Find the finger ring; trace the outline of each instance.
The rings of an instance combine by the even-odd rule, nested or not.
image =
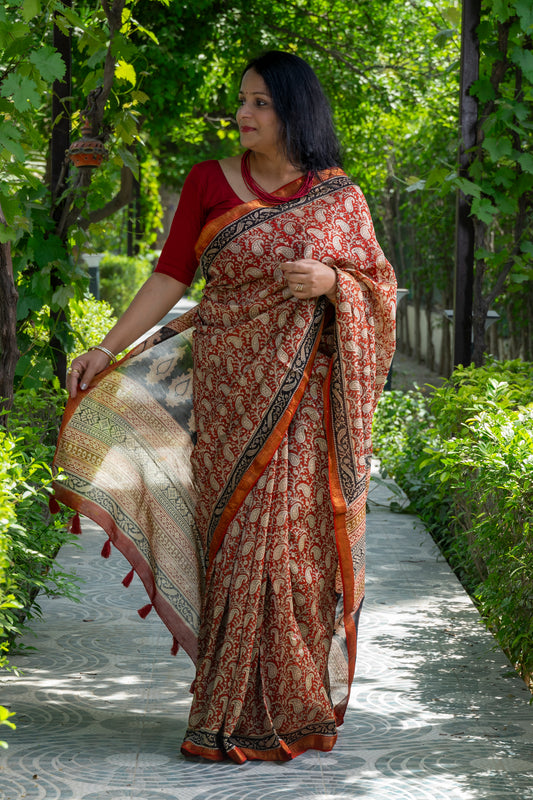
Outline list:
[[[296,283],[295,290],[296,292],[300,292],[302,291],[304,287],[302,283],[298,283],[297,285]]]
[[[80,370],[76,368],[71,368],[68,370],[68,374],[79,374]]]

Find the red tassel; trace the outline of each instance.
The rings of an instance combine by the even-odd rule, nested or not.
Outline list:
[[[76,513],[71,521],[70,530],[72,534],[81,535],[82,531],[81,527],[81,523],[79,513]]]
[[[139,612],[137,612],[142,619],[145,619],[148,615],[152,609],[153,607],[152,603],[150,603],[137,611]]]
[[[135,574],[135,570],[133,568],[125,577],[122,581],[122,583],[126,588],[129,587],[133,579]]]
[[[171,650],[171,655],[176,656],[179,650],[179,644],[176,638],[174,636],[173,640],[173,644]]]
[[[50,496],[48,506],[49,504],[49,509],[51,514],[58,514],[61,509],[61,508],[57,500],[54,496]]]
[[[105,543],[103,547],[101,552],[101,556],[106,559],[110,557],[111,551],[111,541],[109,538]]]

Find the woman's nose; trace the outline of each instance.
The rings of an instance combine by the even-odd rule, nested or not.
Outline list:
[[[249,117],[250,115],[250,108],[245,101],[239,107],[237,111],[236,118],[238,119],[244,117]]]

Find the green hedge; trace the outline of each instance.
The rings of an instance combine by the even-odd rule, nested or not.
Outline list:
[[[132,257],[110,254],[106,254],[101,260],[99,269],[100,279],[100,299],[106,301],[112,308],[115,314],[119,316],[123,313],[141,286],[152,272],[152,264],[148,259],[138,256]]]
[[[69,354],[69,361],[92,346],[99,344],[116,321],[112,307],[105,300],[97,300],[88,294],[81,300],[70,300],[69,304],[70,318],[70,323],[74,332],[75,342]]]
[[[412,510],[423,519],[466,588],[476,601],[484,618],[500,644],[527,681],[533,674],[533,364],[519,361],[501,363],[494,362],[483,368],[458,368],[447,383],[435,390],[429,398],[420,391],[385,393],[379,403],[374,425],[374,452],[382,461],[382,470],[393,476],[409,496]]]
[[[38,593],[61,595],[77,598],[75,576],[64,572],[54,558],[64,542],[77,540],[67,529],[67,523],[73,512],[63,512],[52,516],[47,508],[52,488],[52,464],[63,397],[31,390],[18,393],[15,397],[15,406],[8,416],[7,429],[0,429],[0,544],[8,566],[0,580],[0,597],[10,597],[12,602],[0,608],[0,625],[2,642],[5,649],[13,644],[28,620],[40,615],[41,611],[37,597]]]
[[[11,483],[8,465],[3,457],[3,436],[0,430],[0,668],[7,668],[8,664],[6,653],[8,649],[3,622],[3,615],[7,610],[20,607],[10,589],[10,583],[8,579],[9,553],[8,531],[10,526],[16,523],[16,515],[10,492]],[[11,728],[16,727],[11,719],[14,714],[4,707],[0,705],[0,725],[5,725]],[[6,743],[0,739],[0,747],[7,747]]]
[[[76,576],[62,570],[55,558],[63,543],[78,541],[67,529],[73,512],[65,510],[55,515],[50,514],[48,504],[52,489],[52,464],[59,427],[66,399],[66,392],[59,390],[57,379],[47,379],[47,365],[43,365],[38,346],[36,347],[32,366],[36,387],[31,382],[15,393],[14,406],[7,416],[5,426],[0,428],[0,669],[8,669],[7,654],[30,621],[41,614],[39,594],[63,595],[78,600],[78,588]],[[87,295],[82,301],[70,300],[70,317],[74,344],[68,360],[100,341],[115,321],[111,306]],[[0,725],[14,726],[11,720],[12,713],[0,705]],[[33,330],[36,342],[46,335],[38,320]]]
[[[40,614],[38,593],[77,597],[76,576],[63,572],[54,558],[64,542],[77,540],[67,529],[72,512],[66,511],[52,516],[47,508],[52,488],[52,464],[58,432],[67,394],[58,388],[57,380],[41,381],[38,388],[25,388],[16,392],[14,406],[8,415],[4,428],[0,428],[0,667],[6,667],[5,656],[29,620]],[[81,301],[70,300],[70,319],[75,341],[69,360],[88,347],[99,342],[115,321],[111,306],[88,296]],[[40,375],[39,355],[36,355],[35,373]]]

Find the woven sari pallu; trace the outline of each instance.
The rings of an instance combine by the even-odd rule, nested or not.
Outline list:
[[[331,750],[344,715],[355,667],[357,620],[364,594],[364,533],[372,416],[393,355],[396,286],[392,269],[377,244],[366,203],[360,191],[340,169],[322,175],[305,197],[270,207],[256,201],[246,203],[207,224],[196,246],[207,285],[203,298],[192,314],[163,329],[116,366],[101,374],[82,400],[68,405],[55,462],[63,474],[56,484],[56,497],[100,523],[143,580],[153,605],[173,635],[197,663],[189,725],[182,751],[211,758],[286,760],[308,749]],[[308,300],[294,298],[283,282],[279,262],[311,257],[333,266],[338,276],[335,308],[324,297]]]

